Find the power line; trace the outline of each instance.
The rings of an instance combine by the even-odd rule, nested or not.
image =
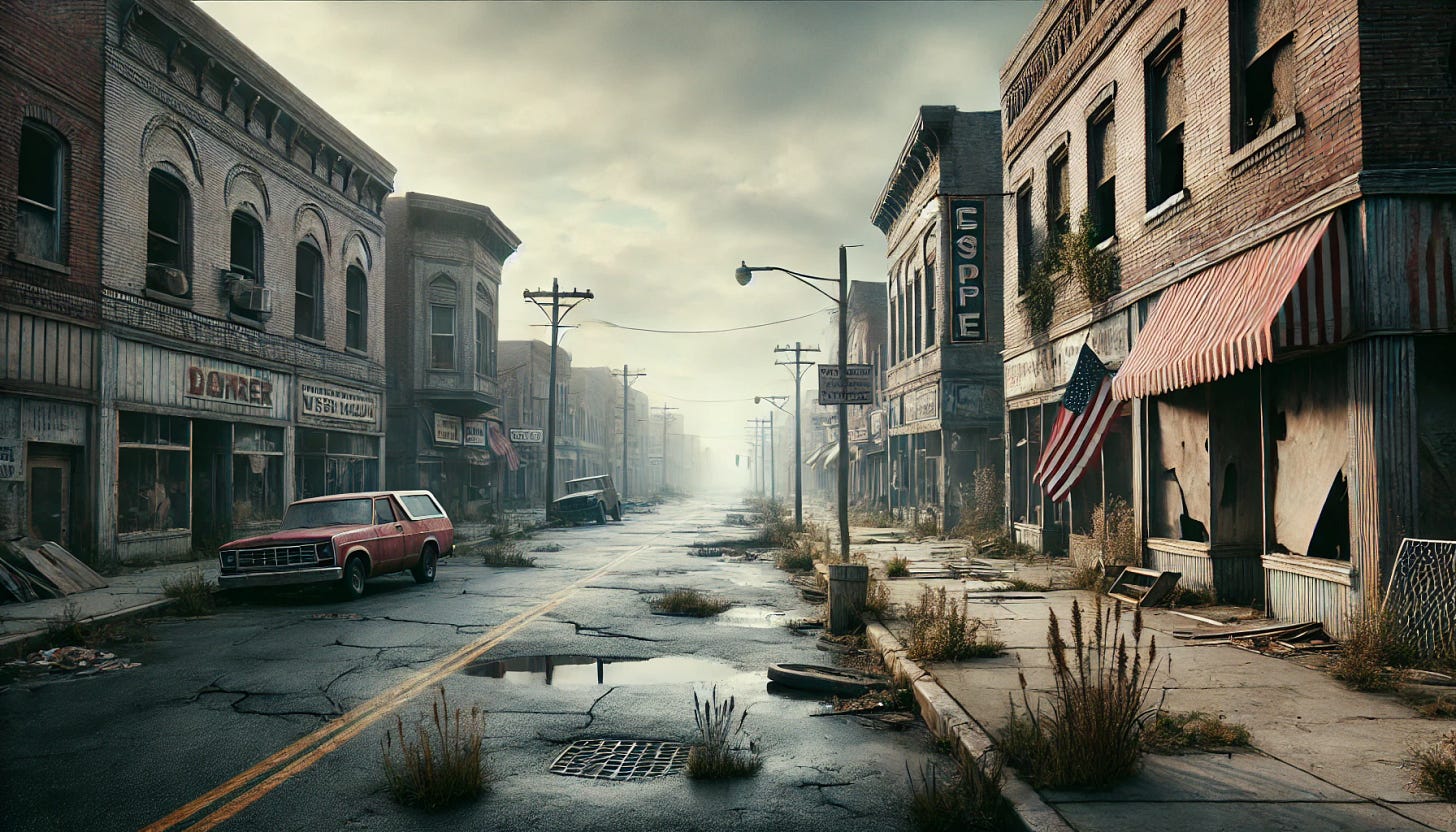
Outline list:
[[[671,330],[634,327],[603,320],[596,319],[584,321],[581,325],[592,324],[631,331],[660,334],[715,334],[735,332],[767,327],[801,320],[835,310],[826,307],[803,315],[774,321],[726,328],[695,330]]]

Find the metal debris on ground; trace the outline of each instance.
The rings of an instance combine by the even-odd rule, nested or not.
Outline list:
[[[78,676],[89,676],[97,673],[128,669],[140,666],[140,662],[133,662],[109,652],[96,649],[76,646],[64,646],[32,652],[24,659],[17,659],[6,663],[7,667],[23,670],[29,669],[68,673]]]
[[[616,781],[636,780],[666,776],[682,771],[685,766],[690,748],[682,743],[664,741],[609,739],[589,739],[572,742],[550,765],[549,772],[560,775]]]

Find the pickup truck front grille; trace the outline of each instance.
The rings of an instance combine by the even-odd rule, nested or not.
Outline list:
[[[320,544],[311,543],[301,545],[245,549],[237,549],[237,569],[283,568],[298,566],[315,566],[320,560],[319,548]]]

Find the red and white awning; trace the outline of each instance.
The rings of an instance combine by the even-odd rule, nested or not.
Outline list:
[[[1326,214],[1306,224],[1215,265],[1165,290],[1113,381],[1113,396],[1119,400],[1147,397],[1220,379],[1273,360],[1274,346],[1289,347],[1333,343],[1350,331],[1348,252],[1342,227]]]

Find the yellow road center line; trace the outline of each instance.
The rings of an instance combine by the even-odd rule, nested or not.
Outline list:
[[[229,801],[187,828],[185,832],[206,832],[229,819],[397,709],[429,686],[456,672],[536,619],[554,609],[585,586],[653,544],[645,542],[565,587],[540,604],[514,616],[442,660],[367,700],[335,720],[294,742],[208,792],[143,828],[140,832],[165,832],[181,825],[208,807],[231,797]]]

